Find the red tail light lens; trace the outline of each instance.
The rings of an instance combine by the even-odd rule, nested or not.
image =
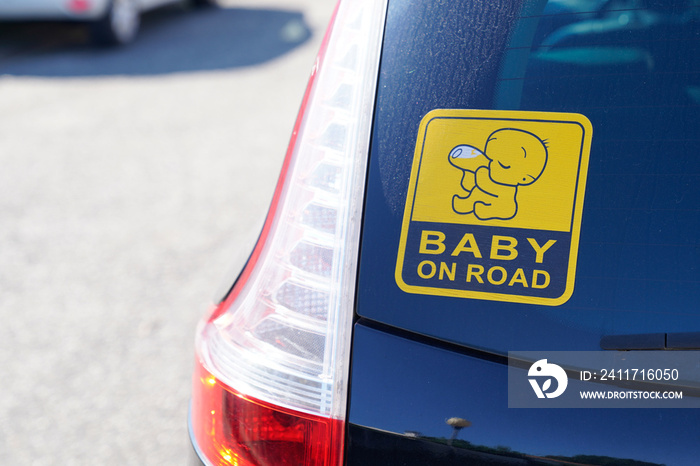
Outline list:
[[[342,462],[344,420],[346,407],[350,343],[361,214],[372,114],[386,1],[344,0],[339,3],[306,94],[264,229],[250,260],[230,294],[199,327],[196,344],[197,364],[190,417],[193,442],[204,460],[214,464],[247,465],[336,465]]]
[[[68,3],[68,8],[72,11],[79,13],[88,11],[91,7],[91,2],[88,0],[70,0]]]
[[[335,419],[297,412],[245,396],[218,381],[200,365],[195,376],[192,411],[198,415],[192,418],[193,438],[207,440],[198,444],[201,456],[214,464],[247,465],[310,466],[333,465],[341,463],[342,449],[336,448],[343,443],[343,421]]]

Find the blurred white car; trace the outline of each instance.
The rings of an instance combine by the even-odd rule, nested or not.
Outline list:
[[[201,5],[213,4],[216,0],[0,0],[0,20],[60,20],[87,21],[90,27],[91,36],[95,42],[105,44],[125,44],[131,42],[135,37],[139,29],[141,13],[164,5],[182,3],[186,4]]]

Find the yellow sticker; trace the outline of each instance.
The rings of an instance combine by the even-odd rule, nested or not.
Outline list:
[[[412,293],[548,305],[561,305],[573,294],[581,218],[592,133],[590,121],[580,114],[538,112],[436,109],[427,114],[420,124],[407,196],[396,268],[396,282],[402,290]]]

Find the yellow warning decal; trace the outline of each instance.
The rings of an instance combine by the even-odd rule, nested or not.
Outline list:
[[[591,124],[585,116],[578,114],[539,112],[437,109],[428,113],[420,123],[403,220],[396,270],[396,282],[402,290],[413,293],[559,306],[567,301],[573,293],[582,210],[592,133]]]

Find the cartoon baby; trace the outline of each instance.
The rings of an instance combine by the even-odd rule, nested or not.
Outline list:
[[[453,210],[460,215],[472,213],[480,220],[498,219],[503,220],[512,219],[518,211],[517,196],[518,187],[532,184],[540,177],[547,163],[548,153],[546,143],[534,134],[520,129],[505,128],[494,131],[488,138],[483,152],[471,146],[465,145],[457,146],[451,150],[448,159],[451,164],[463,171],[461,186],[467,192],[466,196],[454,195],[452,199]]]

